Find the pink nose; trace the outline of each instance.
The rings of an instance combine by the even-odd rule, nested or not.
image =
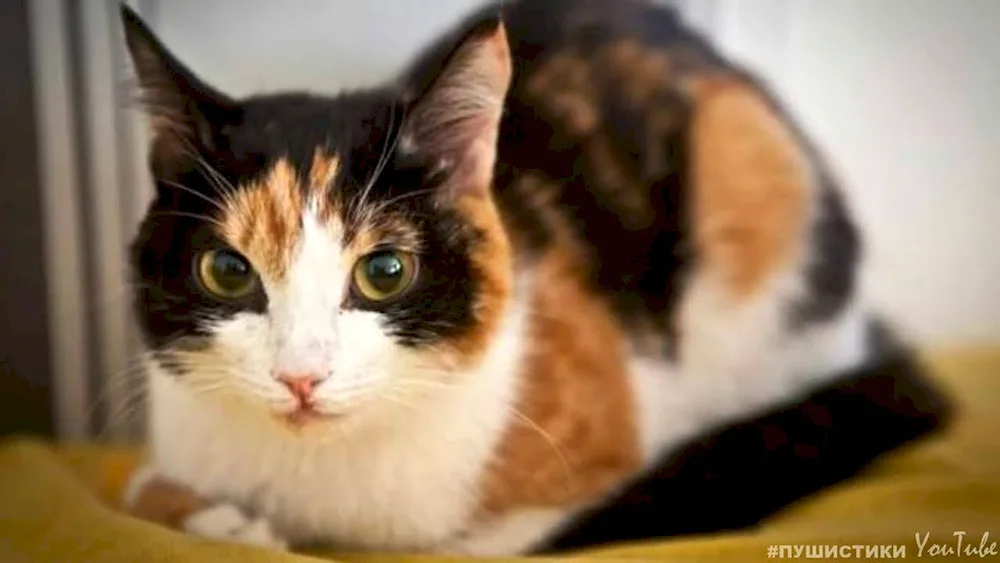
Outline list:
[[[288,388],[291,393],[302,405],[309,405],[316,387],[325,378],[313,373],[282,373],[277,375],[277,379]]]

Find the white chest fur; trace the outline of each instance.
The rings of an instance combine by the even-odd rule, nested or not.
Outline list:
[[[266,515],[279,533],[293,542],[329,542],[345,548],[426,549],[440,544],[464,528],[477,500],[477,483],[506,424],[514,396],[522,338],[522,312],[517,311],[511,317],[478,371],[434,403],[400,417],[399,422],[361,431],[347,437],[330,434],[326,439],[295,434],[263,416],[241,418],[190,392],[177,377],[151,367],[151,435],[155,469],[165,477],[187,485],[204,497],[224,499]]]

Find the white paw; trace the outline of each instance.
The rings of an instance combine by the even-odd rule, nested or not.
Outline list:
[[[288,547],[287,542],[274,532],[269,522],[262,518],[251,518],[232,504],[217,504],[189,516],[183,523],[183,529],[188,533],[203,537],[253,545],[286,551]]]

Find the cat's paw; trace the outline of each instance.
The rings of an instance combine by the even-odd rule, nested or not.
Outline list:
[[[191,515],[185,519],[182,526],[185,532],[195,535],[208,538],[235,542],[271,548],[284,551],[288,550],[288,542],[275,532],[267,519],[250,517],[234,505],[222,503],[209,506]]]

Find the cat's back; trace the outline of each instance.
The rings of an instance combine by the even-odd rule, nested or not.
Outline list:
[[[478,23],[502,17],[515,67],[500,133],[495,183],[498,200],[520,255],[529,259],[554,248],[571,251],[586,285],[608,299],[623,326],[670,337],[658,341],[673,348],[674,312],[698,264],[714,263],[720,276],[730,278],[735,292],[754,293],[777,271],[787,267],[805,282],[802,302],[789,305],[803,322],[826,321],[841,311],[852,295],[860,244],[846,206],[820,158],[764,82],[728,59],[669,6],[649,0],[525,0],[489,5],[477,11],[423,52],[408,69],[407,81],[418,85],[431,78],[461,36]]]

